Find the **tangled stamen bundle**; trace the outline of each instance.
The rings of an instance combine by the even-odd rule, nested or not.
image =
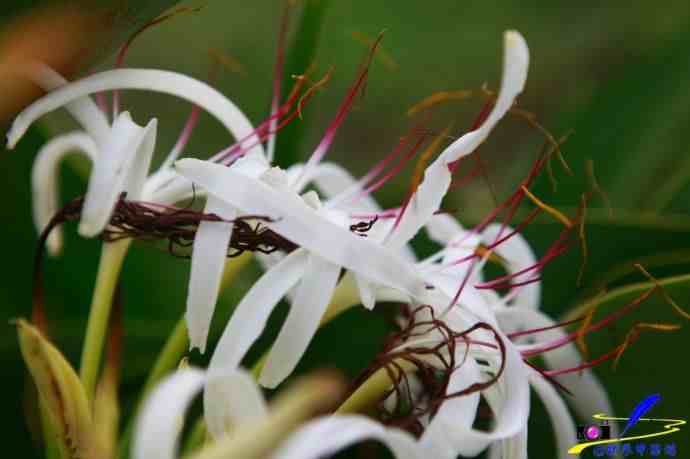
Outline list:
[[[382,352],[374,358],[370,366],[355,379],[352,386],[355,389],[380,369],[384,369],[393,383],[391,388],[382,395],[378,408],[378,413],[383,423],[406,430],[420,437],[423,431],[422,418],[427,415],[433,416],[444,401],[482,391],[496,383],[504,371],[506,354],[505,345],[497,331],[489,324],[480,322],[462,332],[456,332],[442,320],[436,318],[432,306],[422,305],[410,311],[406,306],[402,308],[406,324],[401,331],[393,334],[386,340]],[[463,390],[451,393],[447,391],[451,375],[461,367],[467,358],[471,344],[498,350],[501,356],[501,363],[497,372],[486,382],[472,384]],[[489,331],[493,336],[495,343],[491,343],[470,339],[469,335],[479,330]],[[413,339],[431,336],[435,333],[441,334],[432,345],[415,345]],[[411,388],[410,374],[417,376],[422,388],[421,394],[416,397]],[[465,342],[464,356],[461,362],[456,361],[456,347],[459,341]],[[384,402],[392,396],[396,404],[393,410],[386,409]],[[415,367],[412,373],[403,367],[403,361]],[[430,318],[419,319],[420,313]]]

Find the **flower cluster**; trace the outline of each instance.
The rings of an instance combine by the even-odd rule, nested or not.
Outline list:
[[[536,198],[527,190],[548,157],[541,158],[520,188],[481,224],[469,230],[440,208],[462,160],[476,150],[511,109],[525,86],[529,62],[528,46],[518,31],[506,31],[502,83],[468,132],[451,142],[421,173],[399,208],[383,210],[370,195],[415,155],[424,138],[407,151],[402,144],[358,180],[341,166],[323,160],[365,80],[375,45],[318,146],[306,162],[283,169],[272,164],[276,132],[299,113],[315,87],[302,92],[305,79],[300,78],[282,106],[277,83],[270,117],[256,128],[232,102],[207,84],[171,71],[116,68],[69,83],[43,64],[32,65],[27,74],[49,93],[20,113],[8,133],[8,147],[13,147],[35,120],[64,106],[82,128],[56,137],[43,146],[36,159],[33,177],[35,221],[53,254],[60,253],[61,237],[53,228],[63,221],[79,219],[79,233],[86,237],[100,236],[108,245],[124,239],[165,240],[172,249],[191,245],[191,269],[185,318],[191,347],[204,351],[224,271],[240,253],[255,252],[265,270],[236,307],[205,370],[184,368],[172,373],[153,390],[139,411],[130,454],[136,459],[176,459],[183,414],[201,390],[204,395],[204,427],[215,441],[204,445],[195,457],[203,459],[233,454],[237,457],[316,458],[368,439],[380,440],[399,458],[474,456],[489,448],[492,457],[527,458],[527,428],[531,388],[541,399],[551,419],[561,458],[576,440],[573,420],[559,390],[571,392],[574,409],[586,417],[593,411],[612,411],[605,392],[575,347],[582,335],[610,324],[611,319],[590,323],[570,335],[540,311],[540,272],[545,264],[568,248],[575,226],[572,222],[542,258],[536,258],[520,231],[544,206],[514,228],[496,221],[501,211],[509,222],[525,197]],[[270,315],[283,298],[291,305],[278,337],[254,370],[261,387],[275,388],[291,375],[321,325],[360,303],[370,311],[383,302],[400,304],[399,332],[389,339],[382,352],[352,385],[336,412],[285,432],[284,425],[304,405],[303,394],[267,405],[256,382],[240,365],[263,331]],[[177,143],[156,172],[148,173],[156,147],[157,119],[140,126],[115,103],[112,118],[91,96],[131,89],[161,92],[188,100],[195,105]],[[65,392],[49,406],[77,406],[64,425],[70,448],[87,458],[104,448],[86,433],[92,380],[98,372],[98,359],[82,359],[89,367],[83,389],[63,358],[55,370],[66,389],[79,394],[79,402],[65,404]],[[223,125],[236,142],[209,159],[180,159],[201,109],[207,111]],[[77,149],[94,163],[86,194],[58,211],[57,168],[63,156]],[[56,352],[37,332],[22,322],[23,349],[41,394],[48,394],[52,373],[46,375],[29,350],[40,347],[42,360],[53,362]],[[409,243],[422,230],[441,248],[428,258],[419,261]],[[485,264],[499,262],[508,274],[486,281]],[[177,206],[197,195],[206,199],[203,212]],[[491,429],[477,428],[482,408],[491,411]],[[548,369],[540,369],[528,359],[540,355]],[[379,420],[354,413],[375,408]],[[101,294],[109,305],[114,287]],[[330,408],[308,409],[310,416]],[[308,386],[303,392],[326,390]]]

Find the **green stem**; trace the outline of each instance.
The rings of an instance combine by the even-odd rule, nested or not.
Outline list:
[[[84,345],[82,353],[80,369],[80,376],[89,400],[93,400],[94,392],[100,366],[105,337],[114,295],[125,256],[130,244],[129,239],[110,243],[104,243],[98,269],[97,278],[88,320]]]

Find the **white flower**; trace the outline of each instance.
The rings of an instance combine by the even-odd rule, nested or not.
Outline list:
[[[247,118],[231,101],[205,83],[175,72],[145,69],[118,69],[99,73],[71,83],[44,65],[36,64],[29,75],[49,93],[28,107],[17,116],[8,135],[8,147],[13,148],[35,119],[64,106],[81,125],[84,130],[58,136],[46,144],[38,154],[33,171],[34,216],[38,229],[43,230],[58,209],[57,167],[66,155],[77,150],[92,161],[93,169],[86,192],[79,230],[83,236],[91,237],[99,234],[108,224],[115,205],[122,192],[127,192],[127,199],[144,201],[156,205],[169,205],[190,198],[193,193],[191,183],[177,174],[171,166],[184,149],[195,118],[194,112],[175,147],[171,150],[158,170],[149,175],[150,164],[155,148],[157,121],[152,118],[144,128],[136,124],[128,112],[119,113],[111,125],[90,96],[104,91],[134,89],[166,93],[185,99],[204,109],[217,118],[241,146],[247,145],[243,160],[232,165],[247,174],[257,176],[270,168],[262,146],[257,140],[256,132]],[[191,275],[187,304],[188,327],[192,347],[204,348],[225,262],[225,250],[231,237],[233,223],[204,221],[200,224],[193,248]],[[205,212],[215,214],[228,221],[236,217],[236,210],[211,197],[207,201]],[[52,254],[61,251],[61,237],[59,232],[53,232],[48,244]],[[223,160],[226,155],[222,151],[211,160]]]
[[[407,210],[394,230],[382,234],[382,238],[359,237],[346,229],[350,223],[346,199],[336,195],[331,201],[343,204],[344,211],[320,202],[315,193],[300,194],[302,188],[317,172],[318,162],[323,155],[321,144],[293,182],[286,174],[276,170],[257,178],[223,166],[193,159],[180,160],[175,164],[179,173],[202,187],[212,196],[243,212],[270,216],[274,221],[267,226],[301,247],[269,270],[252,288],[236,309],[223,335],[211,362],[211,368],[236,368],[253,342],[258,338],[273,307],[301,280],[295,295],[301,302],[294,301],[285,325],[268,358],[261,381],[270,387],[275,386],[291,372],[316,330],[334,289],[339,271],[342,267],[353,272],[365,304],[372,304],[372,284],[395,290],[410,298],[423,298],[426,294],[423,280],[418,271],[398,253],[438,210],[451,181],[450,164],[474,151],[508,110],[524,86],[529,58],[526,44],[519,33],[510,30],[505,36],[504,75],[496,104],[484,123],[477,129],[466,134],[452,144],[428,167],[423,180],[413,196]]]

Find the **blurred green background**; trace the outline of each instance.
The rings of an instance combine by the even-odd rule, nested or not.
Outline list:
[[[327,7],[315,60],[319,73],[335,64],[334,78],[306,108],[299,148],[277,156],[281,162],[294,153],[303,160],[314,147],[356,73],[367,47],[352,37],[353,32],[373,37],[385,28],[382,50],[398,65],[393,70],[381,58],[374,61],[366,91],[338,135],[330,156],[360,174],[386,153],[413,122],[404,114],[411,105],[437,90],[478,89],[484,82],[496,89],[500,74],[502,31],[520,29],[529,43],[532,57],[528,84],[519,106],[534,113],[556,137],[574,130],[563,150],[575,174],[568,176],[555,166],[559,181],[555,192],[543,176],[534,189],[543,200],[572,210],[588,186],[584,163],[593,159],[597,178],[610,197],[615,212],[610,219],[602,199],[592,201],[587,228],[590,258],[582,287],[575,285],[581,259],[576,249],[549,265],[543,275],[543,310],[557,318],[607,285],[614,287],[643,279],[625,268],[645,257],[656,256],[647,266],[657,278],[686,273],[690,267],[690,216],[687,211],[690,197],[690,85],[690,10],[685,2],[560,2],[532,0],[516,2],[331,1]],[[214,84],[243,109],[256,124],[267,115],[281,1],[251,1],[204,1],[202,11],[179,16],[146,32],[134,43],[127,61],[130,66],[166,68],[206,79],[210,63],[208,48],[219,49],[242,64],[247,76],[221,71]],[[55,116],[35,130],[13,152],[2,152],[0,178],[6,194],[0,207],[3,272],[0,295],[5,332],[1,334],[0,354],[5,372],[3,430],[5,445],[23,458],[36,454],[23,421],[22,404],[25,371],[9,319],[30,314],[32,261],[37,239],[31,220],[30,174],[33,156],[52,130],[64,127],[65,119]],[[136,243],[127,258],[123,278],[126,334],[122,399],[129,407],[167,334],[183,312],[189,264],[154,246]],[[655,417],[684,417],[690,414],[687,391],[688,361],[685,354],[690,337],[686,329],[674,334],[648,333],[625,354],[616,372],[606,363],[597,369],[620,416],[627,414],[641,398],[659,391],[664,399],[654,410]],[[487,175],[456,191],[446,201],[464,223],[472,224],[492,208],[494,197],[507,197],[531,166],[544,139],[522,120],[508,117],[480,151]],[[45,270],[49,319],[58,345],[74,363],[78,359],[100,246],[97,241],[80,239],[68,224],[64,256],[47,261]],[[299,371],[333,365],[353,377],[377,351],[388,328],[384,315],[352,311],[320,331]],[[167,96],[126,93],[122,102],[140,124],[152,116],[159,118],[159,155],[173,145],[190,106]],[[482,105],[479,97],[440,106],[429,123],[438,130],[453,121],[453,135],[460,135]],[[186,151],[204,158],[229,143],[218,123],[204,116]],[[530,425],[530,457],[551,457],[553,449],[550,427],[536,403]],[[253,265],[223,294],[212,338],[216,339],[233,306],[260,271]],[[538,254],[543,254],[561,229],[548,219],[538,220],[524,232]],[[632,320],[590,338],[593,355],[604,353],[623,340]],[[646,303],[633,320],[684,322],[656,297]],[[409,171],[376,194],[385,207],[399,204],[409,184]],[[64,201],[82,193],[85,185],[76,167],[64,167],[62,180]],[[1,11],[6,25],[17,12],[29,10],[34,2],[5,2]],[[690,286],[680,285],[668,290],[680,305],[688,305]],[[678,444],[680,458],[690,454],[687,431],[668,438]],[[417,240],[419,254],[432,250],[427,240]],[[108,49],[97,68],[112,66]],[[205,358],[193,354],[192,362],[203,363]],[[152,2],[156,13],[166,3]],[[274,318],[273,334],[283,309]],[[615,302],[602,307],[608,309],[624,304]],[[271,343],[266,337],[257,348]]]

